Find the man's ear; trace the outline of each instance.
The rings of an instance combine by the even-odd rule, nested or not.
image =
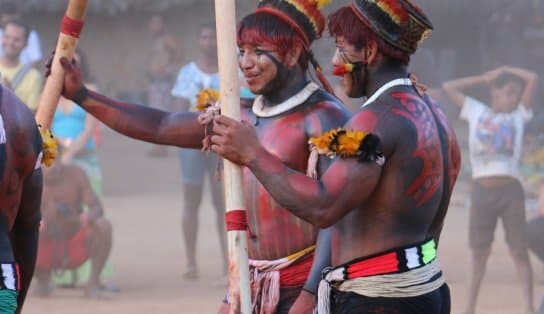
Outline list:
[[[377,42],[372,40],[367,43],[364,53],[365,53],[365,59],[367,64],[373,64],[380,60],[380,54],[378,51],[378,46]]]
[[[289,68],[296,66],[302,53],[302,47],[300,46],[296,46],[289,50],[289,51],[286,56],[285,61],[285,65]]]

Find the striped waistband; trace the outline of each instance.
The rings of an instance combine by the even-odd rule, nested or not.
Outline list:
[[[330,298],[333,287],[339,291],[350,292],[369,297],[393,297],[398,298],[419,296],[435,290],[444,284],[445,280],[437,260],[435,240],[428,240],[421,243],[385,252],[368,257],[357,259],[335,268],[328,268],[323,271],[323,278],[319,284],[317,305],[314,312],[318,314],[330,314]]]
[[[419,268],[428,264],[435,260],[437,256],[436,245],[434,238],[415,245],[386,252],[367,257],[354,260],[340,266],[332,268],[326,268],[323,273],[325,279],[330,282],[341,281],[363,277],[407,272],[408,271]]]

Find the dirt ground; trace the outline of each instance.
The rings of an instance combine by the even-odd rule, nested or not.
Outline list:
[[[150,146],[120,136],[106,130],[104,143],[101,149],[101,161],[103,166],[105,193],[104,202],[107,215],[114,224],[114,246],[112,254],[114,269],[113,281],[123,290],[112,298],[104,300],[92,300],[84,298],[82,290],[57,289],[50,298],[44,299],[30,296],[23,312],[27,314],[92,314],[215,313],[225,292],[225,288],[215,287],[212,283],[221,276],[221,263],[219,259],[217,234],[214,225],[214,214],[206,200],[201,208],[198,253],[201,278],[197,281],[184,281],[181,276],[184,265],[184,256],[180,230],[180,204],[183,197],[179,191],[179,169],[176,151],[171,149],[168,158],[150,159],[145,154]],[[461,313],[465,303],[469,257],[467,246],[467,212],[462,205],[467,196],[458,194],[448,216],[443,234],[439,257],[452,291],[453,313]],[[499,229],[478,304],[478,313],[511,314],[522,313],[521,294],[513,264],[504,243],[502,232]],[[542,265],[533,259],[533,267],[536,281],[535,290],[535,303],[539,303],[544,293]]]

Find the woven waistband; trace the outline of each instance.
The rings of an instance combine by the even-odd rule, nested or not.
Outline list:
[[[333,283],[325,279],[320,282],[318,290],[318,298],[314,313],[319,314],[331,314],[331,292],[335,290],[354,293],[363,296],[375,298],[407,298],[420,296],[437,290],[445,284],[445,280],[437,259],[427,264],[418,268],[402,273],[389,274],[357,278]]]
[[[323,278],[330,282],[341,281],[363,277],[407,272],[408,271],[422,267],[434,261],[437,257],[435,240],[431,239],[418,244],[381,253],[368,257],[356,259],[340,266],[333,268],[326,268],[323,273]]]

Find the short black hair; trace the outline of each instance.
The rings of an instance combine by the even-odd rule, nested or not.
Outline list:
[[[25,23],[21,20],[15,19],[16,20],[11,20],[6,23],[4,27],[4,29],[9,25],[14,25],[16,26],[24,29],[25,35],[24,33],[25,42],[28,42],[29,37],[30,33],[30,27]]]
[[[525,81],[520,77],[519,76],[509,72],[505,72],[501,74],[492,82],[492,85],[498,88],[501,88],[510,83],[513,82],[520,85],[524,90],[525,86]]]

